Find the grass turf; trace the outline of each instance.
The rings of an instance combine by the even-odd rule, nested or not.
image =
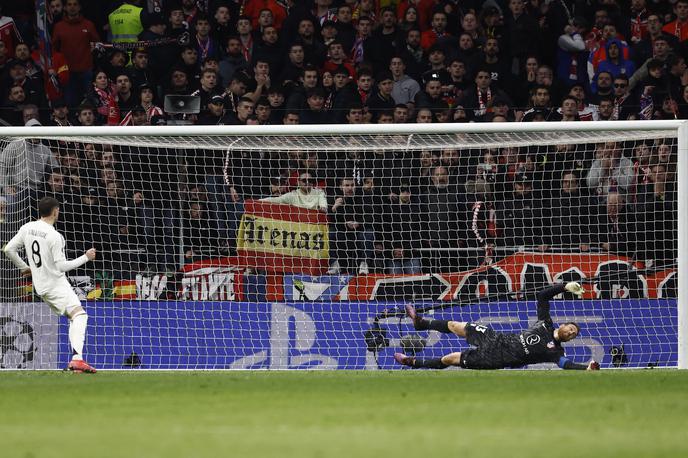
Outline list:
[[[403,371],[385,372],[102,372],[93,376],[55,372],[0,372],[0,457],[100,457],[341,457],[524,456],[528,457],[575,456],[688,456],[688,442],[684,436],[688,418],[688,371],[657,370],[584,372],[572,371]]]

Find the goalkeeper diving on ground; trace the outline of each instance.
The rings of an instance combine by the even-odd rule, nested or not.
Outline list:
[[[581,297],[584,292],[582,286],[576,282],[558,284],[544,289],[537,294],[537,322],[531,327],[519,333],[500,333],[487,326],[476,323],[427,319],[420,316],[412,305],[406,305],[406,314],[411,319],[416,330],[433,330],[443,333],[452,333],[465,339],[473,347],[460,352],[454,352],[437,359],[424,359],[395,352],[394,358],[400,364],[416,368],[444,369],[450,366],[479,370],[523,367],[527,365],[548,362],[557,363],[560,368],[575,370],[599,370],[599,363],[593,360],[586,364],[575,363],[567,358],[561,344],[577,337],[580,331],[579,325],[573,322],[568,322],[555,327],[550,314],[550,299],[566,291]]]
[[[23,276],[31,276],[34,290],[51,308],[54,312],[69,319],[69,339],[72,349],[72,358],[67,367],[70,371],[82,373],[94,373],[97,371],[82,359],[88,317],[79,300],[66,277],[65,273],[95,259],[97,250],[91,248],[78,258],[67,261],[64,253],[65,245],[65,238],[55,230],[54,226],[58,219],[60,211],[60,203],[52,197],[44,197],[38,202],[39,220],[24,224],[4,248],[4,253],[21,272]],[[30,264],[25,263],[18,254],[19,249],[23,247]]]

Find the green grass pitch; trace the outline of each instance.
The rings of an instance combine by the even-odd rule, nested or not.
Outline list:
[[[57,372],[0,372],[0,456],[4,458],[95,457],[144,457],[149,458],[214,457],[503,457],[688,457],[688,371],[660,370],[582,372],[576,371],[402,371],[370,372],[102,372],[92,376]]]

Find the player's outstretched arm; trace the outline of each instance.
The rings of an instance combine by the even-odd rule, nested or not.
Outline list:
[[[549,301],[554,297],[562,292],[567,291],[581,297],[585,291],[578,282],[569,282],[565,284],[560,283],[546,288],[537,293],[538,306],[537,310],[538,314],[538,320],[545,321],[551,321]]]
[[[96,251],[94,247],[88,250],[81,256],[75,259],[68,261],[66,259],[63,250],[60,248],[56,250],[53,246],[53,254],[55,261],[55,266],[62,272],[67,272],[79,267],[96,258]]]
[[[592,360],[587,364],[581,364],[575,363],[571,361],[566,357],[562,357],[559,359],[558,366],[561,368],[567,370],[589,370],[591,371],[596,370],[600,370],[600,366],[598,362]]]

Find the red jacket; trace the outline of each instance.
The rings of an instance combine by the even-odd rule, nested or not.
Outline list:
[[[89,20],[80,16],[75,19],[64,18],[54,26],[52,38],[52,45],[53,49],[63,53],[71,72],[81,72],[93,70],[93,61],[90,42],[98,42],[100,39],[94,24]]]
[[[287,15],[285,8],[281,6],[274,0],[248,0],[245,4],[243,11],[243,14],[252,19],[252,26],[255,31],[258,27],[258,21],[261,9],[269,9],[273,15],[273,24],[275,28],[279,30],[282,26],[282,22],[286,19]]]
[[[49,101],[51,101],[64,96],[63,91],[69,81],[69,68],[63,54],[59,52],[53,51],[51,56],[52,60],[52,67],[48,68],[54,70],[60,87],[56,88],[48,75],[47,71],[43,68],[43,76],[45,93]],[[39,50],[32,51],[32,58],[35,63],[42,68],[41,56]]]

